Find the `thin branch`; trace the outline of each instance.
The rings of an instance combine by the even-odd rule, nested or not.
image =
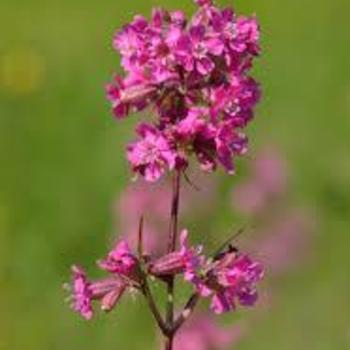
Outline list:
[[[187,183],[197,191],[200,191],[200,188],[194,184],[186,172],[187,171],[183,171],[183,174],[185,179]]]
[[[193,312],[198,302],[199,298],[200,297],[198,293],[193,293],[195,294],[192,294],[185,306],[182,312],[178,317],[174,323],[172,330],[173,333],[175,334],[177,331],[191,315]]]
[[[159,311],[151,291],[148,283],[147,276],[140,267],[140,272],[142,276],[141,290],[147,301],[151,312],[153,315],[159,327],[164,335],[168,335],[168,328]],[[137,248],[140,261],[143,261],[144,254],[143,245],[143,217],[142,215],[139,222],[138,237],[138,246]]]
[[[167,336],[169,335],[169,329],[166,324],[161,315],[156,304],[153,296],[148,284],[147,278],[148,277],[144,276],[143,285],[142,283],[141,289],[148,303],[150,309],[159,327],[164,335]]]

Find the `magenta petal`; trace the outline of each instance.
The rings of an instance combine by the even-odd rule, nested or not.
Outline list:
[[[151,264],[150,269],[150,273],[158,277],[178,274],[184,272],[186,267],[186,262],[183,257],[181,253],[175,252],[166,255],[158,259]]]
[[[209,74],[215,67],[213,61],[209,58],[206,57],[198,60],[197,61],[197,69],[200,74],[205,75]]]
[[[114,289],[108,293],[102,298],[101,303],[101,309],[104,311],[111,311],[115,306],[123,294],[125,290],[125,286],[124,285],[120,285],[119,287]]]
[[[139,125],[137,130],[142,139],[129,145],[127,151],[127,157],[134,171],[139,173],[144,177],[146,181],[153,182],[157,181],[167,170],[171,170],[175,168],[177,154],[170,146],[165,134],[159,131],[150,125],[144,123]]]
[[[221,314],[227,312],[231,310],[235,307],[233,303],[233,300],[229,300],[228,295],[225,295],[225,293],[218,293],[213,296],[211,304],[211,308],[213,312],[217,314]]]
[[[248,290],[244,291],[240,291],[242,292],[238,293],[239,303],[244,306],[253,306],[256,302],[258,298],[258,294],[257,294],[256,290]]]
[[[93,317],[93,312],[91,303],[92,299],[92,293],[90,288],[91,284],[87,279],[85,272],[82,268],[77,266],[73,266],[72,268],[73,278],[72,276],[73,282],[73,292],[72,299],[73,301],[72,306],[73,310],[81,314],[85,319],[89,320]]]
[[[213,38],[206,41],[206,44],[210,53],[216,56],[221,56],[224,50],[224,45],[222,41],[219,39]]]

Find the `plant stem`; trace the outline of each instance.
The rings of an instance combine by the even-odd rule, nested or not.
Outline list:
[[[175,336],[171,335],[167,337],[165,341],[165,350],[173,350],[173,343],[174,337]]]
[[[193,293],[195,294],[192,294],[185,306],[183,310],[183,311],[174,322],[173,326],[172,331],[175,334],[177,331],[191,315],[193,312],[197,304],[199,299],[199,294],[197,293]]]
[[[139,272],[142,277],[141,290],[146,299],[150,309],[159,327],[164,335],[166,335],[168,331],[166,324],[161,315],[156,304],[148,283],[147,276],[144,272],[142,267]],[[141,217],[139,222],[138,239],[138,253],[140,262],[142,263],[144,262],[143,239],[143,217]]]
[[[176,248],[177,235],[178,231],[178,223],[180,194],[181,172],[179,171],[175,171],[173,179],[173,189],[172,194],[171,213],[169,229],[168,253],[174,252]],[[167,279],[167,296],[166,319],[166,324],[169,330],[173,328],[174,318],[174,277],[172,276]],[[167,337],[165,345],[165,350],[173,350],[173,342],[174,334],[171,332]]]
[[[181,173],[180,171],[176,171],[173,178],[173,187],[172,196],[171,211],[171,215],[169,229],[168,254],[174,251],[175,251],[176,247],[177,233],[178,229],[178,217],[179,209],[180,193]]]
[[[148,284],[147,278],[145,275],[144,278],[142,288],[142,292],[144,295],[148,303],[150,309],[160,329],[165,336],[167,336],[168,332],[168,330],[167,326],[162,317],[159,311],[154,299]]]

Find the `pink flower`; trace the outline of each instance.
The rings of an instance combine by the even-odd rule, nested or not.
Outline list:
[[[200,259],[201,247],[195,248],[190,247],[188,243],[188,230],[182,230],[180,237],[180,248],[177,252],[170,253],[150,263],[149,272],[154,275],[158,277],[164,277],[182,273],[186,280],[191,280],[196,270],[200,263]]]
[[[148,181],[153,182],[159,179],[165,171],[174,169],[176,160],[176,153],[171,149],[167,139],[162,133],[151,126],[146,124],[141,124],[138,128],[138,133],[142,139],[128,146],[127,157],[134,171],[139,173]]]
[[[200,6],[212,5],[212,0],[194,0],[195,3]]]
[[[261,264],[252,261],[248,256],[244,255],[245,256],[239,256],[226,265],[221,266],[218,264],[213,272],[216,279],[219,284],[224,290],[217,290],[212,300],[212,310],[216,313],[222,313],[235,309],[235,301],[237,300],[241,305],[246,306],[254,305],[258,297],[256,288],[256,284],[263,278],[263,268]]]
[[[222,41],[225,42],[225,51],[228,51],[229,45],[237,36],[237,21],[233,9],[229,8],[226,8],[221,11],[212,11],[211,22],[212,22],[213,30],[218,33]]]
[[[256,286],[259,281],[263,278],[264,272],[262,265],[253,261],[246,255],[241,255],[234,252],[223,253],[218,259],[213,262],[209,261],[206,266],[204,275],[198,277],[198,274],[192,281],[201,295],[205,297],[212,295],[211,309],[216,313],[220,314],[228,311],[235,310],[237,301],[241,306],[252,306],[256,301],[258,296]]]
[[[235,169],[233,161],[233,157],[239,155],[245,154],[247,151],[247,139],[245,135],[234,130],[232,126],[231,122],[224,122],[218,127],[217,132],[215,139],[217,157],[219,161],[224,167],[229,174],[235,174]]]
[[[189,109],[186,117],[179,122],[176,126],[175,132],[177,137],[187,143],[191,145],[194,139],[198,134],[202,132],[207,128],[207,124],[205,118],[208,114],[208,109],[201,107],[194,107]]]
[[[73,287],[72,302],[73,300],[72,306],[73,310],[80,313],[84,318],[88,320],[92,318],[93,312],[91,304],[92,298],[91,283],[87,279],[85,272],[82,268],[75,266],[72,267],[73,279]]]
[[[137,265],[137,258],[134,256],[129,248],[128,243],[124,240],[118,242],[112,251],[108,254],[107,258],[99,262],[99,266],[103,269],[109,272],[118,274],[126,276],[130,276],[134,269]]]
[[[194,152],[204,171],[212,171],[216,168],[218,161],[225,168],[228,173],[233,174],[234,170],[233,158],[236,156],[244,154],[247,150],[247,139],[243,133],[236,131],[231,121],[229,120],[216,123],[207,122],[208,112],[207,108],[193,108],[189,110],[187,117],[178,124],[175,130],[175,136],[180,140],[181,146]]]
[[[241,53],[244,52],[254,55],[258,55],[260,51],[259,44],[258,44],[260,37],[260,33],[259,26],[255,17],[250,18],[242,16],[237,19],[237,28],[236,26],[237,34],[235,40],[231,44],[231,48],[236,51]]]
[[[101,306],[101,310],[106,311],[112,310],[124,292],[127,286],[128,285],[116,276],[93,282],[90,282],[87,278],[85,272],[82,268],[73,265],[72,270],[73,275],[72,282],[72,309],[82,315],[85,319],[90,320],[93,315],[92,300],[100,300]]]
[[[212,105],[210,111],[211,116],[214,120],[218,120],[220,117],[226,120],[230,120],[233,128],[244,128],[253,117],[253,111],[257,103],[259,102],[261,93],[258,84],[251,78],[236,76],[232,76],[230,83],[225,86],[224,85],[212,90],[211,95]]]
[[[122,56],[122,65],[127,71],[131,71],[141,65],[147,59],[146,34],[146,30],[148,27],[148,22],[144,17],[140,16],[135,16],[133,21],[127,25],[119,32],[115,36],[113,43],[114,48],[120,52]]]
[[[224,49],[224,45],[218,38],[209,36],[204,25],[191,26],[188,33],[182,35],[177,42],[176,53],[177,57],[180,61],[186,71],[190,72],[195,71],[202,75],[210,74],[215,69],[214,57],[221,55]]]
[[[114,114],[117,119],[121,119],[127,116],[131,110],[141,111],[148,106],[147,101],[152,99],[156,94],[156,87],[140,74],[135,74],[130,76],[128,80],[122,80],[120,77],[116,76],[112,84],[107,85],[106,90],[108,99],[112,104]]]
[[[111,273],[111,276],[97,281],[89,281],[86,276],[85,272],[82,268],[75,266],[72,267],[73,278],[72,279],[72,307],[74,311],[78,312],[86,319],[91,319],[93,315],[92,300],[99,300],[103,311],[108,311],[112,310],[128,287],[133,287],[138,288],[140,279],[138,260],[131,252],[126,241],[120,241],[112,251],[108,255],[106,259],[98,262],[99,267]]]

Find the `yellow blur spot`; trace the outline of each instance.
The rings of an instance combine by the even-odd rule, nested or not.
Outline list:
[[[45,62],[42,56],[41,56],[31,48],[21,48],[19,49],[15,49],[6,53],[0,57],[0,87],[6,91],[18,95],[25,95],[38,91],[43,84],[45,69]]]

